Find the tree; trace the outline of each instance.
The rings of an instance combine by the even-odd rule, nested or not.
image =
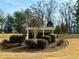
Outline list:
[[[75,5],[75,12],[76,10],[75,14],[77,27],[77,33],[79,33],[79,0],[77,0],[76,4]]]
[[[54,18],[53,16],[54,16],[54,14],[57,6],[56,1],[53,0],[51,0],[46,4],[46,20],[47,20],[47,26],[48,26],[48,24],[50,25],[51,24],[53,26],[54,25],[52,21],[53,21]],[[53,18],[52,18],[53,17]]]
[[[14,17],[16,30],[18,33],[26,33],[26,27],[25,29],[24,25],[26,21],[26,17],[24,11],[17,11],[14,13]]]
[[[32,11],[30,9],[26,9],[25,12],[26,20],[26,24],[25,22],[26,27],[29,27],[33,24],[31,23],[33,16]]]
[[[8,15],[6,19],[5,28],[4,26],[5,32],[6,33],[12,33],[13,29],[15,28],[14,25],[15,24],[14,19],[11,15]]]
[[[60,25],[61,34],[65,34],[66,32],[66,24],[64,24],[63,21]]]
[[[0,32],[4,31],[3,30],[3,27],[5,20],[4,14],[2,10],[0,10],[0,24],[1,28],[0,26]]]
[[[60,34],[61,32],[60,26],[58,25],[54,26],[56,27],[54,31],[55,34]]]
[[[43,0],[42,1],[38,1],[36,5],[34,6],[35,5],[31,6],[31,9],[33,10],[33,14],[37,19],[38,17],[37,21],[38,19],[38,23],[41,23],[39,24],[42,28],[44,25],[44,21],[45,17],[44,19],[45,15],[45,1]]]
[[[38,21],[36,17],[35,18],[33,17],[30,22],[29,27],[41,27],[39,22]]]
[[[47,27],[53,27],[53,25],[52,21],[48,21],[47,23]]]
[[[65,22],[66,26],[66,30],[65,28],[66,32],[66,33],[70,33],[71,29],[71,22],[73,19],[73,7],[70,1],[68,2],[63,3],[59,10],[61,17]]]
[[[37,21],[38,19],[38,23],[40,23],[39,26],[40,24],[42,28],[43,27],[46,25],[47,27],[46,21],[48,23],[49,22],[53,23],[54,16],[53,18],[55,10],[57,6],[55,0],[51,0],[47,1],[45,0],[41,0],[43,1],[38,1],[36,5],[31,6],[33,13],[34,16],[38,17]]]
[[[63,21],[60,25],[56,25],[56,27],[54,31],[54,33],[59,34],[65,34],[66,32],[65,28],[66,30],[66,24],[63,23]]]

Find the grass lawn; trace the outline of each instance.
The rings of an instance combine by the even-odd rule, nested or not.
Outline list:
[[[29,52],[12,52],[0,51],[0,59],[79,59],[79,39],[77,38],[71,38],[67,39],[69,41],[69,45],[65,48],[61,50],[53,52],[31,52],[33,53]],[[6,39],[7,38],[8,39],[10,35],[13,35],[11,34],[0,34],[0,40]]]

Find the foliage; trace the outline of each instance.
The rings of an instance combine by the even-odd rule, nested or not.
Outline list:
[[[51,0],[49,2],[42,0],[43,1],[38,1],[35,6],[33,5],[32,4],[31,8],[27,8],[26,10],[19,11],[15,11],[13,14],[13,16],[9,15],[7,15],[7,18],[5,18],[7,20],[3,21],[5,20],[1,20],[4,19],[4,17],[2,18],[2,13],[0,13],[0,17],[1,21],[0,19],[1,23],[4,22],[5,22],[4,31],[7,33],[17,32],[20,33],[26,33],[26,28],[29,27],[42,27],[46,25],[45,21],[46,22],[48,22],[48,25],[46,26],[53,26],[52,20],[53,22],[52,17],[53,13],[55,8],[56,8],[56,4],[54,0],[53,1]],[[50,21],[47,21],[48,20]]]
[[[40,39],[38,40],[37,41],[37,48],[39,49],[43,49],[47,47],[48,43],[48,41],[46,40]]]
[[[10,36],[10,37],[8,42],[11,43],[19,43],[21,45],[24,41],[26,37],[26,35],[14,35]]]
[[[75,20],[77,25],[76,29],[77,27],[77,33],[79,33],[79,0],[77,0],[76,4],[75,5],[75,14],[74,14],[76,18]]]
[[[26,10],[19,11],[15,11],[13,14],[13,16],[9,15],[8,14],[6,18],[5,19],[4,14],[0,9],[0,26],[1,24],[0,28],[1,27],[0,31],[2,32],[4,29],[4,32],[9,33],[15,32],[22,33],[26,33],[27,26],[28,27],[47,27],[45,26],[50,27],[54,27],[54,23],[55,25],[54,20],[55,18],[56,20],[55,15],[55,11],[57,11],[56,8],[57,8],[57,4],[55,0],[51,0],[47,1],[46,0],[43,0],[39,1],[35,4],[31,6],[32,7],[26,9]],[[65,33],[63,34],[69,33],[67,34],[73,33],[77,33],[79,32],[79,28],[78,24],[79,26],[79,19],[78,21],[79,16],[78,18],[79,13],[78,9],[79,11],[79,0],[77,0],[77,1],[76,3],[74,8],[74,4],[73,6],[72,1],[65,2],[61,4],[59,10],[61,22],[59,25],[55,26],[55,31],[53,32],[58,33]]]
[[[42,26],[43,28],[44,22],[44,14],[45,16],[44,8],[45,10],[44,0],[42,1],[38,1],[36,5],[34,6],[35,5],[31,6],[32,11],[33,9],[34,19],[36,18],[41,28]]]
[[[56,33],[60,34],[61,32],[60,26],[58,25],[56,25],[56,27],[54,31],[54,33],[55,33],[58,34]]]
[[[37,37],[37,39],[41,39],[41,38],[43,34],[42,32],[38,32],[37,35],[36,39]]]
[[[48,27],[53,27],[53,25],[52,21],[48,21],[47,26]]]
[[[24,25],[26,21],[25,17],[26,19],[26,17],[24,12],[22,11],[16,11],[14,14],[15,26],[17,32],[20,33],[26,33],[26,27],[25,29]]]
[[[53,27],[54,23],[53,25],[54,18],[54,14],[57,7],[56,1],[54,0],[50,0],[46,5],[46,14],[47,26],[49,26]]]
[[[14,26],[14,18],[10,15],[8,15],[6,19],[6,23],[4,29],[5,27],[5,33],[12,33]]]
[[[32,13],[33,12],[29,9],[27,9],[24,11],[26,20],[24,21],[26,21],[25,26],[28,27],[32,25],[31,20],[33,16]]]
[[[0,33],[1,32],[4,30],[3,27],[5,19],[4,14],[2,10],[0,10],[0,28],[1,26],[0,31],[1,29]]]
[[[70,33],[72,28],[71,29],[72,23],[72,22],[74,18],[73,19],[74,15],[73,17],[74,8],[71,1],[67,2],[66,2],[62,4],[59,10],[60,15],[61,19],[62,22],[60,23],[64,23],[66,26],[66,30],[65,28],[66,32],[66,33]]]
[[[52,23],[53,19],[55,18],[53,17],[54,16],[54,13],[57,6],[56,5],[58,5],[56,3],[55,0],[49,0],[49,2],[46,1],[45,0],[42,0],[42,1],[38,1],[36,5],[31,6],[32,9],[33,10],[33,13],[34,15],[37,16],[38,20],[40,24],[39,25],[41,25],[42,28],[44,26],[48,24],[45,24],[47,22],[51,21]],[[52,17],[53,17],[53,18]],[[53,24],[53,23],[52,24]]]
[[[18,45],[20,44],[16,43],[17,44],[11,43],[5,39],[5,40],[2,41],[1,46],[6,49],[6,48],[10,48],[20,46]]]
[[[55,35],[50,35],[51,39],[51,43],[54,42],[55,42]]]
[[[35,41],[33,40],[25,40],[26,47],[32,49],[38,48],[37,47],[37,45]]]
[[[62,39],[58,39],[60,40],[57,40],[56,44],[57,42],[57,46],[59,46],[65,41]]]
[[[42,36],[42,39],[47,40],[50,45],[51,41],[51,37],[47,35],[46,36]]]
[[[62,23],[59,25],[57,25],[54,31],[54,33],[59,34],[66,34],[66,28],[67,30],[66,25],[67,24]]]

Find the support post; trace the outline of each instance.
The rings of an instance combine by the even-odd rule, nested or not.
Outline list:
[[[36,29],[34,29],[34,39],[36,39]]]
[[[43,37],[44,35],[44,28],[43,30]]]
[[[27,35],[26,39],[29,39],[29,30],[27,28]]]
[[[54,34],[54,31],[52,27],[51,31],[52,29],[52,34]]]

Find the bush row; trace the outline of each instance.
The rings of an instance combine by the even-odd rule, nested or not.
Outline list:
[[[56,42],[57,46],[59,46],[65,41],[62,39],[58,39]]]
[[[42,36],[41,39],[35,40],[37,41],[33,40],[25,40],[26,35],[12,35],[9,39],[9,41],[5,40],[2,42],[2,46],[5,47],[14,47],[19,46],[24,42],[25,42],[25,46],[29,47],[27,48],[38,49],[43,49],[47,47],[48,45],[49,44],[53,42],[55,42],[55,36],[53,35],[47,36],[49,35]]]
[[[48,43],[48,41],[46,40],[40,39],[35,41],[33,40],[25,40],[25,43],[27,48],[36,49],[43,49],[47,47]]]
[[[1,43],[1,46],[4,48],[8,48],[15,47],[19,46],[19,43],[14,43],[16,44],[10,43],[6,40],[2,40],[4,41]]]
[[[49,44],[55,42],[55,36],[53,35],[44,35],[46,36],[42,36],[42,40],[43,39],[47,40]]]
[[[6,39],[2,41],[1,45],[2,47],[7,48],[19,46],[24,42],[26,35],[13,35],[8,39],[10,40],[6,40]]]

